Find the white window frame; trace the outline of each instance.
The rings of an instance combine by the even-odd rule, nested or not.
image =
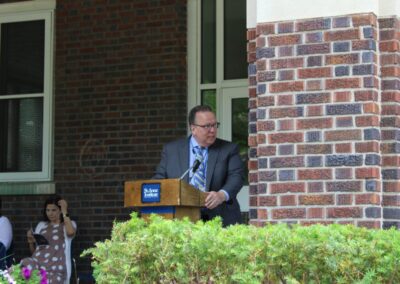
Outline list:
[[[223,36],[224,20],[223,15],[224,9],[223,4],[224,0],[216,0],[216,30],[217,34],[216,39],[216,82],[209,84],[201,84],[201,44],[200,40],[201,30],[201,0],[188,0],[188,20],[187,24],[188,28],[188,82],[188,110],[201,103],[201,90],[215,89],[216,93],[217,119],[221,121],[222,107],[220,98],[224,88],[244,87],[248,86],[248,78],[230,80],[224,80],[223,75],[224,77],[224,47]]]
[[[224,0],[216,0],[216,82],[209,84],[201,84],[201,0],[188,0],[187,5],[188,16],[187,21],[188,31],[187,35],[188,73],[188,110],[201,103],[201,94],[202,90],[216,89],[216,98],[217,120],[223,122],[217,136],[223,139],[232,140],[231,125],[231,100],[234,98],[248,97],[248,78],[229,80],[224,80],[224,39],[223,35],[224,21],[223,15],[224,9],[223,4]],[[249,212],[249,190],[248,186],[244,186],[237,197],[239,201],[242,212]],[[243,91],[238,95],[238,90]],[[190,133],[189,127],[187,132]]]
[[[0,172],[0,182],[21,182],[44,181],[50,181],[53,177],[53,111],[53,64],[54,42],[54,13],[56,5],[55,0],[37,0],[33,1],[19,2],[7,4],[0,4],[0,24],[4,23],[19,22],[35,20],[45,20],[45,26],[44,62],[44,78],[43,93],[10,95],[1,96],[0,100],[7,99],[33,98],[38,97],[43,98],[43,129],[42,162],[42,171],[38,172]]]

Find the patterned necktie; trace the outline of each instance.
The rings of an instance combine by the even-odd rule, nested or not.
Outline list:
[[[193,148],[196,155],[196,157],[201,155],[201,159],[202,161],[200,165],[197,170],[192,177],[191,182],[190,182],[193,186],[202,191],[205,191],[206,178],[205,177],[205,168],[204,164],[205,164],[204,158],[202,150],[199,146],[196,146]]]

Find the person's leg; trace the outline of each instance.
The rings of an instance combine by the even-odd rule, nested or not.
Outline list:
[[[6,263],[6,249],[4,245],[0,241],[0,270],[5,270],[7,268]]]

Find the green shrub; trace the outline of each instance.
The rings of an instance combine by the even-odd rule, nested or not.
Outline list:
[[[131,220],[121,223],[114,223],[111,239],[96,243],[94,248],[87,249],[82,255],[92,255],[93,272],[97,283],[254,283],[400,283],[399,263],[400,259],[400,232],[394,229],[386,230],[373,230],[346,225],[315,225],[307,227],[297,226],[289,227],[285,224],[271,225],[259,228],[254,226],[238,225],[222,228],[220,219],[205,223],[201,222],[193,223],[187,220],[167,220],[155,215],[147,222],[133,214]]]

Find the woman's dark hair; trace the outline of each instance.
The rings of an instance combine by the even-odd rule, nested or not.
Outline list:
[[[189,126],[195,123],[195,119],[197,112],[213,112],[212,108],[210,106],[206,105],[199,105],[194,107],[190,110],[190,112],[188,118],[188,120]]]
[[[58,204],[58,203],[62,198],[58,195],[53,195],[48,197],[44,204],[43,213],[43,220],[47,222],[49,222],[50,221],[47,216],[46,211],[47,205],[51,204],[56,205],[60,210],[61,208]],[[63,218],[61,211],[60,213],[60,222],[62,222],[64,221]]]

